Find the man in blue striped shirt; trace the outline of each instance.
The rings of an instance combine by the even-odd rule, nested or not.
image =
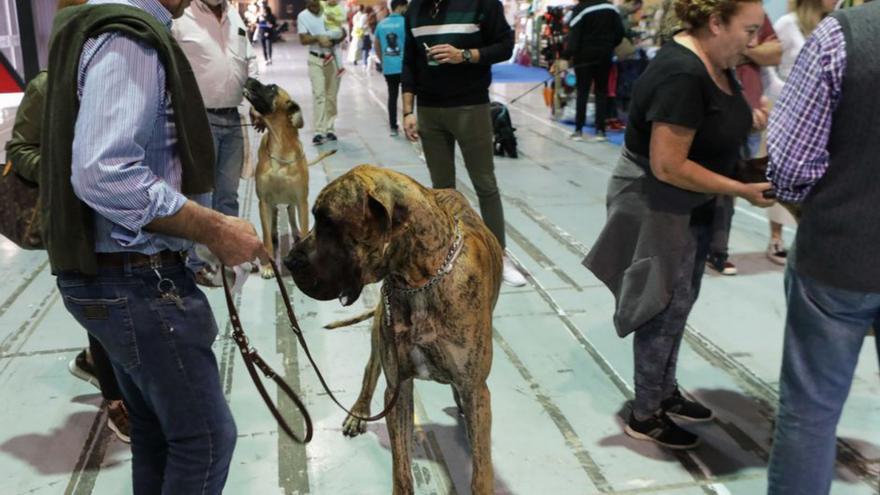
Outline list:
[[[71,181],[75,195],[93,211],[95,248],[98,270],[96,277],[69,270],[58,272],[58,286],[68,311],[106,347],[130,414],[133,461],[133,493],[213,494],[222,492],[236,438],[236,429],[220,383],[217,363],[211,347],[218,331],[209,303],[185,268],[181,255],[195,241],[206,245],[227,266],[267,256],[250,222],[204,208],[181,193],[183,177],[177,126],[166,80],[173,76],[167,73],[157,48],[128,34],[112,31],[89,38],[83,47],[62,47],[79,61],[76,93],[79,103],[72,146]],[[122,4],[145,11],[170,30],[172,17],[180,17],[190,0],[93,0],[90,4]]]

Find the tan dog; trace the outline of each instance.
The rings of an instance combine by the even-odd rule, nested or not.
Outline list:
[[[386,404],[391,400],[394,388],[399,387],[399,397],[386,418],[393,458],[393,494],[413,494],[411,459],[413,431],[413,378],[427,379],[451,385],[465,419],[473,456],[472,492],[477,495],[493,494],[493,473],[491,459],[491,416],[490,395],[486,382],[492,362],[492,312],[498,296],[502,269],[502,250],[498,242],[460,192],[425,188],[408,176],[374,166],[360,165],[327,185],[314,204],[315,228],[292,249],[285,261],[298,287],[307,295],[320,300],[338,299],[345,305],[353,304],[366,284],[383,281],[383,302],[373,311],[344,323],[348,324],[374,316],[371,355],[365,371],[362,390],[351,411],[366,418],[381,369],[387,380]],[[343,424],[346,436],[355,436],[366,431],[366,423],[350,415]]]
[[[255,180],[264,245],[268,253],[274,256],[275,243],[278,238],[277,218],[279,206],[286,206],[292,234],[295,240],[304,237],[308,231],[309,210],[308,205],[308,168],[335,152],[325,152],[312,162],[307,162],[299,136],[299,131],[304,125],[301,109],[290,97],[286,91],[276,85],[265,85],[250,77],[245,84],[244,95],[252,105],[251,116],[256,126],[263,127],[267,130],[259,146]],[[261,274],[264,279],[275,276],[270,265],[262,266]]]

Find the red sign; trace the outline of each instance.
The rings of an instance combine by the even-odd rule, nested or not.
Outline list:
[[[24,91],[24,85],[21,79],[8,62],[3,54],[0,52],[0,93],[18,93]]]

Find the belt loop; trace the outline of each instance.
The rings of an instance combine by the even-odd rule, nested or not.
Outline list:
[[[126,277],[130,277],[132,274],[132,267],[131,258],[128,253],[123,253],[124,260],[123,263],[123,272]]]

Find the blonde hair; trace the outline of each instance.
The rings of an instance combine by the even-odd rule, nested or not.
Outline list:
[[[738,12],[740,4],[749,3],[761,3],[761,0],[676,0],[674,5],[676,16],[690,29],[697,29],[707,25],[712,15],[718,15],[723,23],[727,24],[732,17]]]
[[[796,0],[794,10],[799,28],[805,37],[809,37],[813,31],[826,15],[823,8],[822,0]]]

